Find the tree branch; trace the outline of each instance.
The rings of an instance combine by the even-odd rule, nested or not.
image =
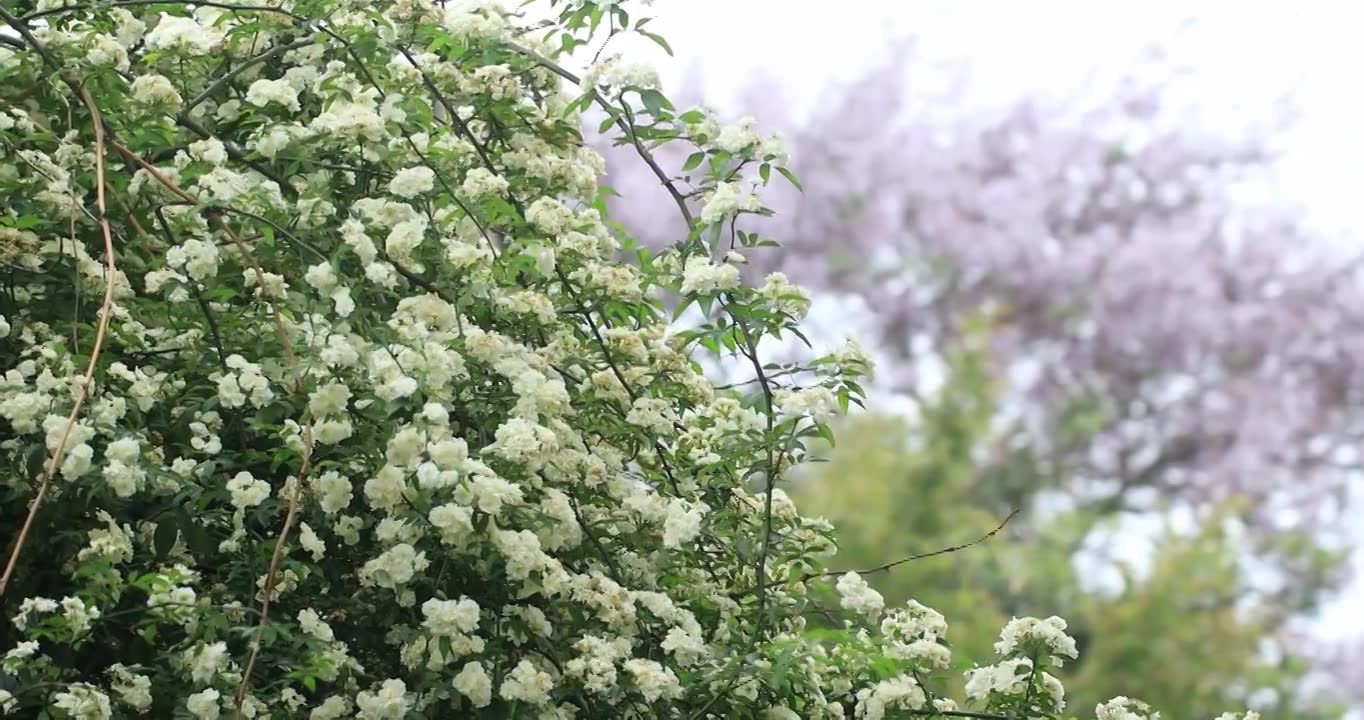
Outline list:
[[[686,222],[689,230],[694,223],[693,215],[687,206],[685,196],[680,192],[649,151],[639,139],[632,126],[614,113],[614,108],[592,87],[589,91],[593,100],[613,118],[617,127],[621,129],[631,141],[637,153],[669,193]],[[581,78],[549,59],[528,48],[512,43],[506,43],[515,51],[533,60],[540,66],[581,87],[583,83]]]
[[[808,573],[801,577],[801,582],[805,582],[822,577],[843,575],[849,572],[854,572],[860,575],[872,574],[883,571],[887,571],[899,565],[913,561],[964,550],[985,541],[998,533],[1019,513],[1021,509],[1014,509],[1001,523],[985,534],[969,542],[928,552],[913,555],[874,567],[862,570],[848,570],[830,571],[819,573]]]

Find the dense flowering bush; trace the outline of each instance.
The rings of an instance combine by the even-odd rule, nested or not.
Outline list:
[[[772,242],[738,228],[744,215],[765,213],[757,192],[785,168],[779,140],[672,107],[649,71],[610,57],[579,78],[555,62],[603,31],[651,33],[618,2],[551,2],[539,23],[486,2],[267,0],[253,4],[124,0],[77,6],[44,0],[0,6],[9,31],[0,38],[0,264],[0,415],[5,543],[0,711],[23,717],[586,718],[1057,717],[1065,702],[1055,671],[1077,652],[1060,618],[1013,620],[1000,636],[998,664],[968,670],[968,712],[935,692],[935,679],[952,670],[945,618],[925,606],[888,607],[858,574],[827,571],[832,528],[799,512],[776,485],[860,393],[870,362],[854,344],[790,367],[764,364],[757,349],[762,338],[798,333],[809,299],[779,274],[752,288],[741,283],[742,252]],[[684,180],[659,176],[691,231],[663,253],[641,251],[603,216],[602,160],[582,143],[581,123],[589,111],[651,164],[650,148],[666,141],[695,145]],[[706,356],[747,367],[749,382],[717,388],[700,370]],[[1120,698],[1098,709],[1102,718],[1148,717],[1146,706]],[[673,320],[694,305],[704,320],[683,328]]]

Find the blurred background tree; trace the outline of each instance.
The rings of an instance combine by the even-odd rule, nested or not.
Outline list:
[[[913,596],[986,632],[1010,615],[1058,611],[1093,641],[1081,656],[1071,708],[1087,713],[1100,686],[1157,699],[1179,720],[1243,699],[1273,717],[1329,717],[1332,697],[1364,698],[1354,684],[1319,693],[1304,678],[1343,669],[1300,629],[1346,579],[1347,493],[1363,468],[1357,446],[1364,432],[1364,265],[1314,229],[1276,187],[1277,140],[1292,120],[1292,103],[1257,109],[1236,132],[1207,121],[1198,85],[1170,48],[1155,47],[1120,73],[1071,94],[1034,94],[997,106],[967,106],[961,99],[970,79],[964,69],[921,56],[909,41],[859,81],[824,91],[811,117],[786,120],[793,164],[806,186],[777,200],[778,219],[753,218],[740,228],[783,238],[784,253],[748,272],[782,271],[850,310],[833,324],[856,327],[878,358],[881,387],[904,400],[898,418],[860,419],[826,470],[802,485],[806,508],[842,522],[846,551],[840,567],[862,567],[978,536],[1020,507],[1005,536],[968,551],[912,564],[876,579],[894,600]],[[662,245],[678,238],[656,180],[608,153],[618,219],[648,243]],[[787,108],[781,79],[756,78],[742,105],[767,126],[781,126]],[[1141,567],[1122,568],[1136,525],[1154,526]],[[956,638],[964,657],[979,657],[993,639],[968,632]],[[680,175],[685,157],[660,158]]]
[[[1278,641],[1292,615],[1277,600],[1259,597],[1240,563],[1233,513],[1215,513],[1193,528],[1162,527],[1146,568],[1120,567],[1121,583],[1105,587],[1082,579],[1076,560],[1077,547],[1107,516],[1086,509],[1057,512],[1046,519],[1007,525],[994,537],[956,552],[915,560],[866,577],[893,604],[914,598],[956,619],[949,638],[959,667],[989,662],[998,627],[1014,616],[1060,614],[1067,619],[1080,651],[1080,659],[1067,668],[1068,707],[1080,717],[1116,692],[1159,699],[1166,718],[1177,720],[1212,718],[1223,708],[1252,704],[1271,718],[1339,718],[1343,711],[1339,704],[1304,691],[1303,680],[1309,668]],[[1039,498],[1059,485],[1022,452],[1006,463],[979,464],[981,445],[989,442],[997,392],[978,351],[967,350],[953,356],[948,382],[928,401],[915,425],[898,416],[866,415],[850,420],[828,462],[802,480],[794,493],[801,508],[829,517],[840,529],[839,569],[873,569],[890,560],[972,541],[985,535],[1016,507],[1037,507]]]

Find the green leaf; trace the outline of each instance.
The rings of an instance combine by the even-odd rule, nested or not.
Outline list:
[[[698,167],[704,159],[707,154],[703,151],[698,151],[690,155],[684,163],[682,167],[682,171],[686,172],[694,169]]]
[[[659,91],[652,89],[646,89],[639,92],[642,101],[646,109],[654,116],[660,115],[664,106],[668,101]]]
[[[779,173],[783,175],[797,190],[803,192],[803,188],[793,172],[786,168],[778,166],[777,169]]]
[[[825,423],[821,423],[816,426],[819,436],[826,440],[832,448],[836,446],[836,437],[831,427]]]
[[[645,31],[640,31],[640,33],[654,42],[664,49],[666,53],[670,56],[674,54],[672,49],[664,38],[657,34]]]
[[[188,514],[181,510],[178,514],[178,526],[184,532],[186,542],[192,553],[198,556],[208,556],[217,551],[217,546],[208,530],[191,520]]]
[[[178,532],[174,515],[164,515],[159,520],[153,536],[153,548],[158,559],[166,557],[173,547],[178,537]]]
[[[770,180],[771,166],[769,163],[763,163],[759,169],[759,173],[764,185],[768,184]]]

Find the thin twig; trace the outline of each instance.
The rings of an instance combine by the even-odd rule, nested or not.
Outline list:
[[[302,487],[310,470],[311,450],[313,444],[310,425],[304,425],[304,451],[299,475],[288,498],[288,507],[283,527],[277,537],[267,573],[260,613],[260,619],[251,646],[251,650],[234,701],[237,719],[243,718],[243,704],[263,640],[268,621],[272,595],[275,589],[278,572],[278,568],[286,541],[297,514]]]
[[[264,62],[276,56],[293,50],[305,48],[314,44],[315,40],[311,38],[286,45],[277,45],[272,48],[246,60],[225,74],[193,99],[181,111],[187,115],[196,107],[204,102],[234,79],[254,65]]]
[[[614,108],[592,87],[589,91],[593,100],[613,118],[616,124],[630,140],[637,153],[670,194],[690,230],[693,224],[693,216],[686,204],[686,199],[641,141],[632,126],[614,112]],[[583,83],[580,77],[533,50],[514,43],[507,43],[512,49],[536,62],[540,66],[581,87]]]
[[[303,422],[303,450],[300,471],[289,497],[285,521],[276,540],[265,582],[260,619],[243,674],[234,701],[237,719],[243,718],[243,705],[255,664],[259,654],[268,620],[271,601],[278,575],[278,565],[297,513],[303,483],[306,479],[310,469],[313,440],[311,425]],[[275,299],[264,285],[265,275],[259,263],[240,238],[220,216],[214,214],[213,218],[219,227],[237,247],[239,251],[255,272],[261,295],[271,308],[275,328],[288,369],[292,372],[297,369],[298,360]],[[296,377],[295,382],[301,384],[302,378]]]
[[[278,536],[266,578],[260,621],[244,673],[235,698],[236,717],[243,717],[242,706],[267,625],[270,602],[278,574],[278,564],[298,509],[301,487],[310,468],[313,439],[310,425],[303,424],[304,451],[298,478],[290,495],[284,524]],[[236,245],[244,260],[251,265],[261,286],[261,294],[271,309],[275,328],[287,365],[292,371],[297,365],[297,358],[278,306],[273,297],[264,286],[264,271],[241,239],[219,215],[215,214],[211,218],[223,233]],[[154,179],[176,196],[195,206],[201,206],[200,201],[169,180],[156,168],[125,146],[110,138],[109,143],[121,154],[150,173]],[[102,174],[102,150],[105,140],[102,129],[102,121],[97,121],[97,138],[101,149],[97,154],[97,164]],[[100,190],[100,211],[103,216],[103,185],[101,181]],[[112,242],[109,238],[110,266],[112,272]],[[101,326],[102,332],[107,324],[107,312]],[[110,299],[112,285],[105,291]],[[106,238],[110,237],[105,220]],[[93,362],[88,377],[93,373]]]
[[[899,565],[913,561],[950,553],[966,549],[983,542],[997,534],[1019,513],[1021,509],[1015,508],[994,528],[983,535],[969,542],[928,552],[913,555],[867,569],[850,571],[846,570],[830,571],[819,573],[807,573],[799,580],[803,583],[817,578],[842,575],[848,572],[854,572],[860,575],[866,575],[889,570]]]
[[[96,207],[105,250],[105,292],[101,306],[99,323],[84,378],[57,444],[49,458],[37,491],[0,579],[0,598],[3,598],[31,529],[55,473],[61,462],[68,440],[93,383],[94,375],[107,333],[112,311],[116,267],[112,235],[107,213],[105,186],[104,124],[102,114],[90,93],[57,64],[63,79],[77,94],[90,113],[94,136],[96,176]],[[7,10],[0,6],[0,16],[23,37],[50,64],[56,64],[54,59],[32,33]]]

